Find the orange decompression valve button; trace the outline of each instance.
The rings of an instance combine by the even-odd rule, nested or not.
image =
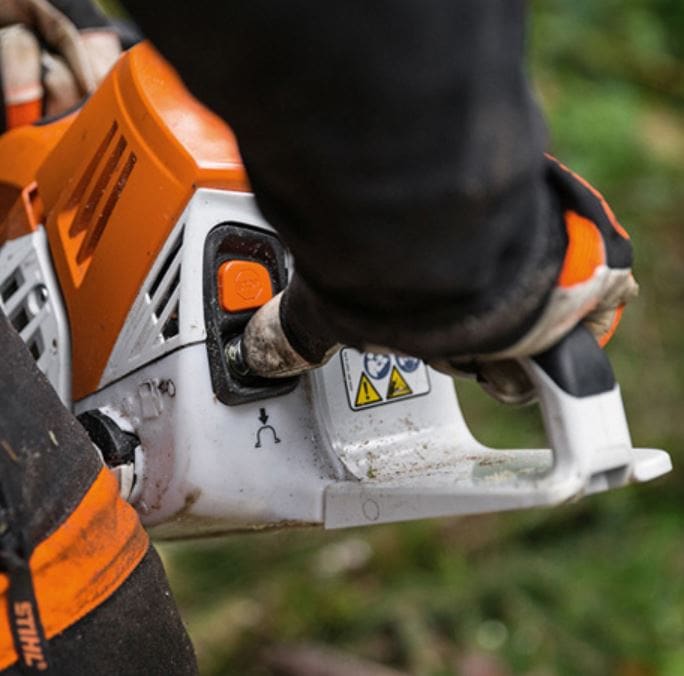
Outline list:
[[[241,260],[233,260],[222,263],[218,271],[218,280],[219,302],[223,310],[230,312],[237,312],[260,307],[273,297],[271,278],[268,269],[263,265],[257,262]]]

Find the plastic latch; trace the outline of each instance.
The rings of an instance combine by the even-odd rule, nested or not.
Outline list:
[[[260,307],[273,297],[273,289],[270,274],[267,268],[259,262],[243,260],[231,260],[223,263],[218,269],[218,281],[219,301],[223,310],[233,313]]]

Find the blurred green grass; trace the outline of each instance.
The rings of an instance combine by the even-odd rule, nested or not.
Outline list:
[[[512,673],[530,676],[681,676],[684,672],[684,474],[679,470],[653,485],[626,489],[553,510],[415,523],[338,533],[303,531],[255,535],[161,547],[173,587],[195,643],[203,675],[264,675],[257,656],[271,643],[322,642],[421,676],[458,674],[458,657],[474,652],[492,655]],[[642,285],[642,297],[631,307],[609,351],[622,386],[635,444],[668,448],[678,467],[684,462],[684,342],[681,335],[684,300],[684,239],[681,222],[684,211],[684,6],[675,0],[548,1],[531,6],[530,67],[549,121],[551,150],[601,189],[634,239],[637,257],[636,274]],[[458,387],[469,422],[483,442],[505,446],[535,446],[543,442],[536,414],[529,411],[510,411],[491,402],[467,382]]]

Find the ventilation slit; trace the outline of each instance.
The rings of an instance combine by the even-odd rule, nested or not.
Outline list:
[[[118,202],[137,161],[137,156],[131,152],[118,178],[116,183],[109,196],[97,220],[90,230],[84,241],[77,257],[78,263],[91,256],[101,237],[112,213]],[[125,148],[125,139],[122,139],[124,146]],[[116,161],[118,164],[118,157]]]
[[[167,340],[179,334],[179,304],[177,301],[173,310],[164,325],[161,332],[164,339]]]
[[[158,289],[165,275],[168,271],[182,246],[183,240],[184,230],[181,230],[181,232],[171,248],[157,274],[151,284],[147,295],[152,298]]]
[[[66,210],[73,210],[83,204],[87,188],[99,164],[101,159],[106,152],[114,137],[118,128],[118,123],[114,121],[102,142],[91,159],[86,169],[80,179],[66,206]],[[78,234],[81,224],[76,217],[70,228],[69,235],[72,237]]]
[[[19,269],[16,269],[11,275],[2,285],[0,288],[0,296],[3,303],[6,303],[19,289],[22,285],[24,280]]]
[[[158,271],[150,284],[147,295],[152,307],[152,320],[162,326],[154,341],[162,343],[179,334],[179,290],[181,270],[180,262],[184,231],[182,230],[167,253]]]
[[[15,311],[10,319],[13,326],[17,332],[21,332],[28,324],[30,320],[30,317],[25,307],[22,305]]]
[[[154,310],[154,315],[156,319],[162,318],[161,317],[165,308],[169,302],[180,281],[180,268],[178,268],[172,280],[158,301]]]
[[[40,331],[36,331],[30,339],[27,344],[29,350],[34,359],[34,360],[38,361],[42,355],[44,351],[44,346],[42,336]]]

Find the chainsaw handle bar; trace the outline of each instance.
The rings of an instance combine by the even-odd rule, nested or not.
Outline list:
[[[579,324],[570,334],[549,350],[522,362],[537,391],[547,437],[554,454],[554,471],[567,471],[570,478],[577,480],[583,487],[591,477],[604,473],[632,474],[633,465],[632,445],[619,387],[614,377],[612,368],[607,356],[587,329]]]
[[[615,387],[616,383],[612,368],[607,356],[597,343],[591,332],[582,325],[578,325],[559,342],[545,352],[535,355],[532,359],[551,379],[561,390],[574,397],[586,397],[610,391]]]

